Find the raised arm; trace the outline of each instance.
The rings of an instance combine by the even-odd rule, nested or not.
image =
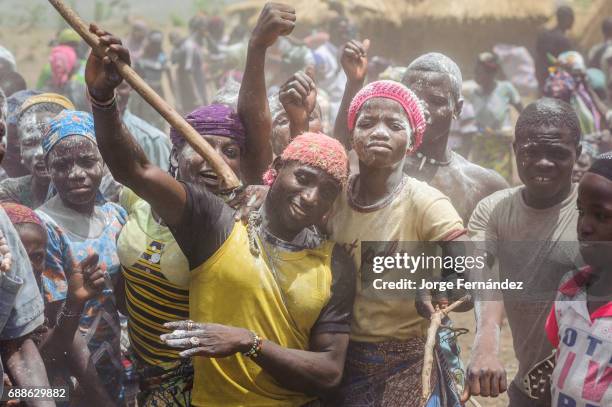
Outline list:
[[[97,141],[100,152],[116,181],[128,187],[149,203],[168,225],[173,226],[180,222],[186,202],[186,193],[182,185],[163,170],[151,164],[142,149],[123,124],[121,116],[114,101],[115,89],[122,80],[109,56],[105,56],[103,60],[91,53],[88,59],[85,74],[87,86],[92,99],[92,107]],[[118,54],[123,61],[130,63],[129,53],[118,38],[92,24],[90,30],[99,37],[101,43]]]
[[[264,68],[267,49],[272,46],[279,36],[291,34],[295,25],[296,17],[294,8],[285,4],[268,3],[261,12],[256,26],[253,31],[249,42],[244,75],[240,89],[238,103],[238,112],[247,132],[246,153],[242,160],[242,173],[247,184],[260,183],[261,177],[269,165],[272,159],[272,150],[270,141],[271,133],[271,117],[267,97]]]
[[[105,287],[104,273],[98,265],[99,258],[98,254],[91,254],[81,262],[71,273],[68,282],[68,292],[66,301],[59,315],[55,326],[47,330],[39,346],[39,350],[45,355],[57,357],[67,352],[73,342],[74,337],[78,327],[85,303],[89,300],[96,297]]]
[[[316,107],[317,92],[313,77],[313,70],[310,66],[306,71],[300,71],[296,73],[281,86],[279,93],[279,99],[289,119],[290,137],[292,139],[309,130],[309,117]]]
[[[344,145],[347,151],[351,149],[348,125],[348,111],[352,100],[363,86],[367,75],[367,66],[368,62],[367,55],[367,51],[371,42],[367,39],[362,43],[356,40],[351,40],[344,46],[341,59],[341,63],[347,78],[347,82],[339,110],[334,127],[334,137]]]

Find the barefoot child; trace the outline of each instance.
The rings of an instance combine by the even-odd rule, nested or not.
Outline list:
[[[578,192],[578,239],[580,243],[580,251],[587,266],[567,274],[562,281],[554,304],[546,324],[546,329],[550,342],[557,348],[556,357],[556,365],[552,375],[552,394],[554,406],[571,406],[582,407],[612,405],[612,369],[610,365],[612,353],[612,273],[609,268],[612,263],[611,247],[612,239],[612,154],[608,153],[598,157],[580,181]]]

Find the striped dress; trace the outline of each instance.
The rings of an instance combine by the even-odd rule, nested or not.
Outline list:
[[[167,322],[189,319],[189,269],[187,260],[179,248],[167,227],[158,224],[152,216],[149,204],[139,198],[126,188],[121,195],[121,204],[129,212],[128,220],[118,239],[118,252],[125,284],[126,302],[128,313],[128,331],[140,383],[139,406],[189,405],[193,370],[190,363],[179,356],[179,350],[168,346],[160,340],[160,335],[171,331],[162,326]]]

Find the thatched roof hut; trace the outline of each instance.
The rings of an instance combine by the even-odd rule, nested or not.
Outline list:
[[[481,51],[491,49],[493,45],[500,43],[523,45],[530,49],[534,46],[536,37],[543,24],[554,14],[555,6],[554,0],[335,0],[344,5],[345,12],[359,25],[361,38],[371,38],[373,53],[391,58],[400,64],[406,64],[415,57],[425,52],[432,51],[443,52],[459,62],[466,76],[470,76],[476,54]],[[296,8],[300,25],[310,26],[323,24],[336,13],[329,8],[329,0],[303,0],[285,1]],[[265,0],[248,0],[228,7],[227,12],[252,16],[253,23],[257,12],[265,4]]]

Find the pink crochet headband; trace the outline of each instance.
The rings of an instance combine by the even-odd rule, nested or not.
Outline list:
[[[342,185],[345,185],[348,175],[348,160],[346,152],[344,148],[340,142],[332,138],[321,133],[312,133],[308,132],[301,135],[292,140],[280,157],[283,162],[290,161],[295,161],[321,169],[327,173]],[[276,177],[276,173],[272,168],[264,174],[263,178],[265,185],[271,185]]]
[[[403,108],[407,115],[414,134],[414,144],[408,152],[414,152],[420,147],[426,127],[426,121],[422,103],[410,89],[398,82],[387,80],[380,80],[369,84],[360,90],[353,99],[349,108],[348,119],[348,127],[351,132],[354,128],[356,123],[357,114],[366,101],[373,98],[387,98],[397,101]]]

